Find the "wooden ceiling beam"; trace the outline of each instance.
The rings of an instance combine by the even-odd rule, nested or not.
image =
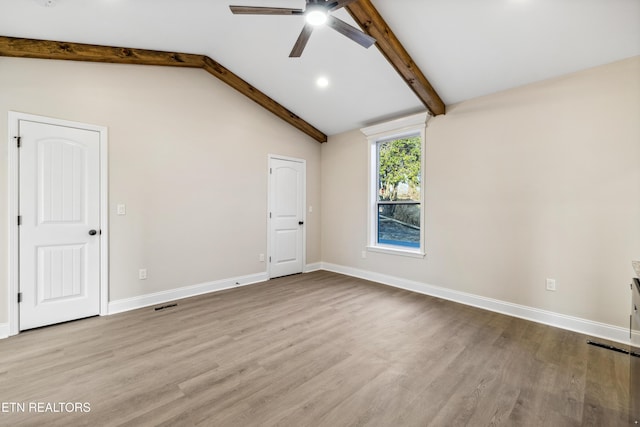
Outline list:
[[[445,105],[437,93],[401,43],[373,5],[370,0],[358,0],[345,7],[364,32],[376,39],[376,45],[381,52],[423,103],[433,115],[445,114]]]
[[[327,136],[307,122],[299,117],[265,94],[254,87],[220,64],[205,55],[203,58],[203,66],[204,70],[228,84],[230,86],[257,103],[261,106],[292,125],[313,138],[319,142],[323,143],[327,141]]]
[[[54,41],[6,37],[0,36],[0,56],[46,59],[112,63],[167,66],[176,66],[196,68],[202,68],[202,55],[176,53],[139,49],[95,45]]]
[[[192,54],[106,46],[54,41],[17,38],[0,36],[0,56],[13,57],[112,63],[182,67],[203,69],[249,98],[288,123],[320,142],[326,142],[328,138],[325,134],[308,123],[262,92],[255,88],[238,76],[223,66],[207,56]]]

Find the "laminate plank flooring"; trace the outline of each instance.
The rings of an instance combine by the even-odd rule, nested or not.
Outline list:
[[[176,307],[158,311],[146,308],[111,316],[91,318],[29,331],[0,342],[0,425],[7,426],[333,426],[628,426],[628,356],[585,344],[587,336],[329,272],[320,271],[181,300]],[[89,402],[90,413],[29,413],[29,402]],[[25,413],[6,406],[12,402],[26,404]]]

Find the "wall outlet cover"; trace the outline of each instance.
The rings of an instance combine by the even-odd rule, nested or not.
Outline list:
[[[546,279],[546,289],[550,291],[555,291],[556,289],[556,280],[554,279],[548,279],[550,278]]]

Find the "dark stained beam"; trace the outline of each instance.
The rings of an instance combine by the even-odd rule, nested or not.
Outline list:
[[[203,68],[209,73],[223,81],[233,88],[254,101],[264,108],[291,124],[317,141],[322,143],[327,141],[327,136],[307,122],[302,119],[265,94],[254,87],[206,55],[203,59]]]
[[[377,39],[376,46],[433,115],[445,114],[445,105],[427,79],[377,10],[369,0],[358,0],[345,7],[364,32]]]
[[[80,61],[129,64],[145,65],[174,66],[197,68],[202,68],[202,55],[198,55],[116,47],[43,40],[17,38],[0,36],[0,56],[31,58]]]
[[[298,129],[320,142],[327,142],[327,136],[268,96],[255,88],[225,67],[206,56],[202,55],[106,46],[43,40],[26,39],[0,36],[0,56],[13,57],[81,61],[111,63],[201,68],[230,86]]]

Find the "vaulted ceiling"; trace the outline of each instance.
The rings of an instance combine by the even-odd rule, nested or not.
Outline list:
[[[327,27],[314,32],[301,58],[293,59],[288,56],[304,24],[302,16],[242,16],[230,14],[229,4],[303,8],[305,0],[91,0],[3,0],[0,4],[0,36],[50,40],[197,54],[213,59],[322,132],[329,135],[364,126],[382,120],[425,109],[425,104],[375,46],[367,50]],[[449,104],[600,65],[640,54],[640,0],[370,0],[445,104]],[[343,8],[334,15],[357,27],[359,3],[354,3],[351,12],[356,20]],[[329,80],[329,87],[319,88],[315,82],[321,75]]]

